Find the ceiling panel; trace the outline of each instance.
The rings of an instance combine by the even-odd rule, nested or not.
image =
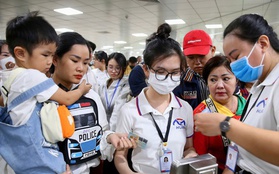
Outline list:
[[[207,31],[213,39],[213,43],[217,46],[217,50],[222,52],[222,39],[223,29],[206,29],[204,25],[220,23],[225,27],[234,19],[242,14],[249,13],[257,13],[263,15],[272,25],[277,33],[279,30],[279,0],[185,0],[161,0],[159,2],[149,2],[142,0],[0,0],[0,39],[5,39],[5,26],[8,21],[15,16],[24,14],[29,10],[39,10],[41,15],[45,17],[55,28],[67,28],[72,29],[84,36],[87,39],[96,43],[98,51],[104,46],[110,45],[114,46],[113,51],[122,51],[128,57],[132,55],[136,56],[141,53],[145,46],[138,43],[144,42],[146,38],[140,38],[132,36],[133,33],[145,33],[149,35],[157,30],[157,27],[167,19],[173,19],[180,18],[184,20],[187,24],[179,25],[172,25],[173,33],[170,35],[179,42],[182,43],[184,35],[189,31],[193,29],[202,29]],[[53,11],[54,8],[71,7],[83,12],[83,14],[74,16],[66,16]],[[121,45],[113,44],[117,40],[125,40],[128,44]],[[133,50],[127,50],[123,48],[125,46],[132,46]],[[104,50],[110,54],[112,50]]]

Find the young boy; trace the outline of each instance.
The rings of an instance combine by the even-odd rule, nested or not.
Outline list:
[[[14,80],[11,85],[10,89],[7,89],[8,93],[8,97],[3,95],[4,101],[6,101],[8,107],[13,105],[14,99],[19,99],[22,95],[40,86],[39,91],[36,95],[18,104],[11,109],[9,113],[12,121],[12,126],[2,122],[0,124],[0,130],[2,128],[0,135],[1,139],[0,146],[0,153],[3,157],[16,173],[61,173],[67,170],[62,154],[58,151],[57,146],[46,142],[43,136],[41,128],[41,122],[38,116],[42,105],[38,104],[46,101],[50,99],[66,105],[72,104],[89,91],[92,85],[87,85],[84,80],[77,90],[66,92],[58,87],[51,78],[47,78],[45,74],[49,69],[52,64],[52,60],[55,53],[58,41],[58,37],[53,27],[42,17],[38,16],[38,12],[31,12],[26,15],[17,17],[8,22],[6,30],[6,38],[10,52],[15,59],[17,67],[26,68]],[[3,72],[3,84],[9,77],[11,72]]]

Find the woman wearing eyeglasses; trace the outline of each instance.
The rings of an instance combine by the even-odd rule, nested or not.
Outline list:
[[[101,86],[99,90],[99,94],[106,111],[108,120],[110,125],[110,130],[115,130],[115,127],[118,115],[118,112],[120,108],[126,101],[126,99],[130,92],[130,90],[127,77],[124,77],[124,73],[126,69],[127,64],[125,56],[121,53],[120,53],[114,52],[116,53],[111,53],[108,58],[106,64],[108,74],[110,78],[106,81],[106,83]]]
[[[138,146],[133,151],[131,156],[132,164],[132,169],[136,172],[150,174],[169,173],[171,164],[173,160],[181,159],[185,157],[192,157],[197,155],[193,147],[192,134],[193,136],[193,112],[191,106],[186,102],[181,100],[174,95],[172,91],[180,82],[180,78],[184,63],[184,57],[180,47],[179,43],[169,37],[172,28],[167,24],[162,24],[159,28],[157,33],[153,34],[150,42],[148,43],[144,52],[144,71],[149,71],[150,74],[148,79],[149,87],[143,89],[139,95],[121,108],[117,124],[116,131],[124,133],[128,133],[138,142]],[[119,172],[124,174],[133,172],[128,165],[127,154],[127,150],[116,151],[115,158],[115,164]],[[164,158],[168,157],[168,165],[164,164]]]
[[[114,131],[115,129],[117,120],[119,116],[119,111],[120,109],[126,101],[126,99],[130,92],[130,90],[127,77],[124,77],[124,73],[127,65],[125,56],[121,53],[114,52],[109,55],[107,60],[106,63],[107,72],[110,78],[99,88],[99,94],[106,111],[108,121],[110,126],[110,130]],[[103,172],[105,174],[117,173],[117,171],[115,167],[113,162],[110,162],[106,160],[104,163]]]

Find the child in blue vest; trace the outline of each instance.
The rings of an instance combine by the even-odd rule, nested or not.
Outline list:
[[[6,33],[6,37],[10,52],[15,59],[17,66],[26,69],[15,77],[11,85],[10,89],[6,89],[6,92],[3,98],[8,107],[11,124],[7,124],[5,121],[0,122],[0,135],[1,139],[0,146],[0,154],[13,169],[17,173],[49,173],[62,173],[66,171],[66,163],[64,162],[63,155],[59,152],[56,144],[51,144],[45,140],[42,133],[40,115],[39,113],[42,106],[42,103],[50,99],[62,104],[68,105],[73,103],[90,90],[91,86],[82,82],[77,90],[66,92],[58,87],[51,78],[47,78],[45,74],[49,71],[58,42],[58,37],[53,27],[42,17],[38,16],[38,12],[31,12],[24,16],[19,16],[11,20],[7,24]],[[8,80],[13,71],[7,71],[3,73],[3,83]]]

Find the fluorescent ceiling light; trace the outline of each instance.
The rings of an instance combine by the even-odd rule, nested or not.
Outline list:
[[[103,46],[102,49],[109,49],[113,48],[113,46]]]
[[[72,15],[83,14],[83,12],[77,10],[72,8],[62,8],[58,9],[54,9],[55,12],[61,13],[67,15]]]
[[[128,47],[124,47],[124,49],[133,49],[133,47],[127,46]]]
[[[170,20],[166,20],[164,21],[170,25],[184,24],[186,23],[181,19],[172,19]]]
[[[223,24],[208,24],[204,26],[209,29],[218,28],[223,28],[222,25]]]
[[[57,28],[59,29],[55,29],[55,31],[63,33],[64,32],[73,32],[75,30],[64,28]]]
[[[119,44],[126,44],[128,42],[124,41],[114,41],[114,43]]]
[[[139,37],[146,37],[148,35],[144,33],[135,33],[131,35],[134,35],[132,36]]]
[[[146,45],[146,42],[139,42],[140,45]]]

